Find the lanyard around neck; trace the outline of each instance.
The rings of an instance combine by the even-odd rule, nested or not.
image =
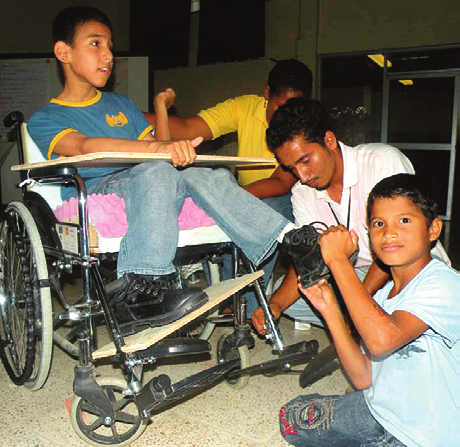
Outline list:
[[[347,217],[347,221],[346,228],[349,229],[350,222],[351,208],[351,191],[350,189],[349,197],[348,208]],[[327,202],[332,213],[336,221],[337,225],[340,225],[341,223],[338,218],[331,205],[330,202]]]

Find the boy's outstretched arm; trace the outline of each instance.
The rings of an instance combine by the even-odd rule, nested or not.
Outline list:
[[[169,116],[169,123],[172,139],[193,139],[199,136],[203,137],[204,141],[212,140],[213,136],[211,129],[205,121],[204,119],[199,116],[182,117],[176,116]],[[154,113],[143,112],[144,116],[151,125],[156,128],[158,118]]]
[[[169,88],[164,91],[156,95],[154,102],[156,115],[155,138],[158,141],[167,141],[171,140],[171,134],[169,125],[168,114],[167,110],[173,105],[176,96],[175,93],[172,89]]]
[[[186,166],[193,162],[196,158],[195,148],[202,142],[202,138],[197,138],[191,141],[187,140],[168,142],[162,142],[156,141],[150,133],[141,141],[110,138],[89,138],[85,135],[78,132],[70,132],[59,140],[54,149],[58,155],[69,156],[83,155],[98,152],[115,152],[138,153],[153,153],[170,154],[174,166]]]
[[[353,385],[358,389],[366,389],[372,384],[372,376],[370,360],[368,356],[363,353],[359,345],[352,336],[335,297],[334,293],[325,280],[321,280],[318,284],[305,289],[302,288],[299,281],[299,287],[301,291],[307,298],[314,308],[318,310],[326,321],[341,363]]]
[[[354,231],[349,232],[344,226],[340,225],[336,227],[331,227],[319,237],[323,259],[330,269],[339,288],[351,317],[367,348],[371,354],[378,356],[387,355],[416,338],[428,329],[427,325],[420,319],[405,311],[396,311],[390,315],[383,310],[374,300],[357,276],[349,258],[358,246],[358,238]]]

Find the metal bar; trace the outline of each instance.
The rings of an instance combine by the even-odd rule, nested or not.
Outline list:
[[[408,150],[433,150],[448,151],[452,150],[452,143],[444,144],[419,143],[404,143],[390,142],[387,144],[391,144],[399,149]]]
[[[266,323],[268,328],[268,332],[266,336],[267,339],[272,339],[275,347],[277,351],[281,352],[284,348],[284,346],[281,333],[269,307],[268,303],[266,299],[265,294],[260,284],[260,279],[258,279],[252,284],[255,288],[256,295],[263,310],[265,315]],[[248,260],[240,249],[242,259],[248,272],[252,273],[256,272],[254,265]]]
[[[79,241],[79,249],[81,256],[83,259],[82,267],[83,279],[83,295],[86,303],[90,309],[96,304],[93,300],[91,294],[91,277],[90,272],[91,266],[89,250],[89,224],[86,186],[80,175],[76,174],[71,176],[77,190],[79,217],[79,229],[78,233]],[[94,318],[90,315],[85,318],[85,324],[88,332],[92,350],[96,349],[96,342],[94,322]]]
[[[125,344],[123,336],[120,330],[112,308],[109,304],[105,287],[99,269],[93,266],[91,270],[92,274],[93,274],[94,286],[97,287],[99,300],[102,307],[104,311],[104,314],[109,330],[111,330],[114,342],[116,348],[118,353],[121,353],[121,347]]]
[[[382,107],[381,130],[381,139],[380,137],[382,143],[388,143],[388,131],[389,109],[389,79],[387,75],[385,69],[383,79],[382,102]]]
[[[432,70],[420,71],[398,72],[392,72],[387,75],[390,80],[396,80],[408,78],[408,77],[413,78],[426,78],[449,77],[454,77],[460,74],[460,69],[445,69],[443,70]]]
[[[451,220],[453,201],[454,186],[455,174],[456,152],[457,133],[458,107],[460,84],[460,75],[455,77],[453,105],[452,127],[451,140],[451,151],[449,171],[448,196],[447,201],[446,216],[446,220]]]

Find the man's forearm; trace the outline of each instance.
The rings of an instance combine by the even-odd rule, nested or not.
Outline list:
[[[296,182],[296,179],[290,172],[284,171],[279,165],[273,172],[269,178],[259,180],[244,187],[248,192],[261,199],[272,197],[282,196],[289,193]]]
[[[270,301],[270,305],[275,305],[279,308],[281,312],[291,306],[300,296],[298,289],[297,275],[294,269],[291,264],[288,270],[284,279],[281,285],[272,297]]]
[[[250,193],[256,197],[260,199],[281,196],[289,193],[292,188],[275,179],[267,178],[252,183],[244,186],[243,188]]]
[[[374,261],[369,268],[369,269],[363,282],[363,284],[367,291],[373,296],[377,291],[381,289],[388,280],[390,276],[388,272],[382,269],[382,268],[378,263]]]

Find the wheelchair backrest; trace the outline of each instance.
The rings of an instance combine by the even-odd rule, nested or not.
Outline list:
[[[27,129],[27,125],[25,122],[21,124],[21,135],[23,146],[24,163],[30,163],[43,162],[47,161],[28,133]],[[60,191],[61,187],[57,185],[34,184],[27,189],[33,191],[41,195],[47,202],[52,209],[54,209],[62,203],[61,195]]]

